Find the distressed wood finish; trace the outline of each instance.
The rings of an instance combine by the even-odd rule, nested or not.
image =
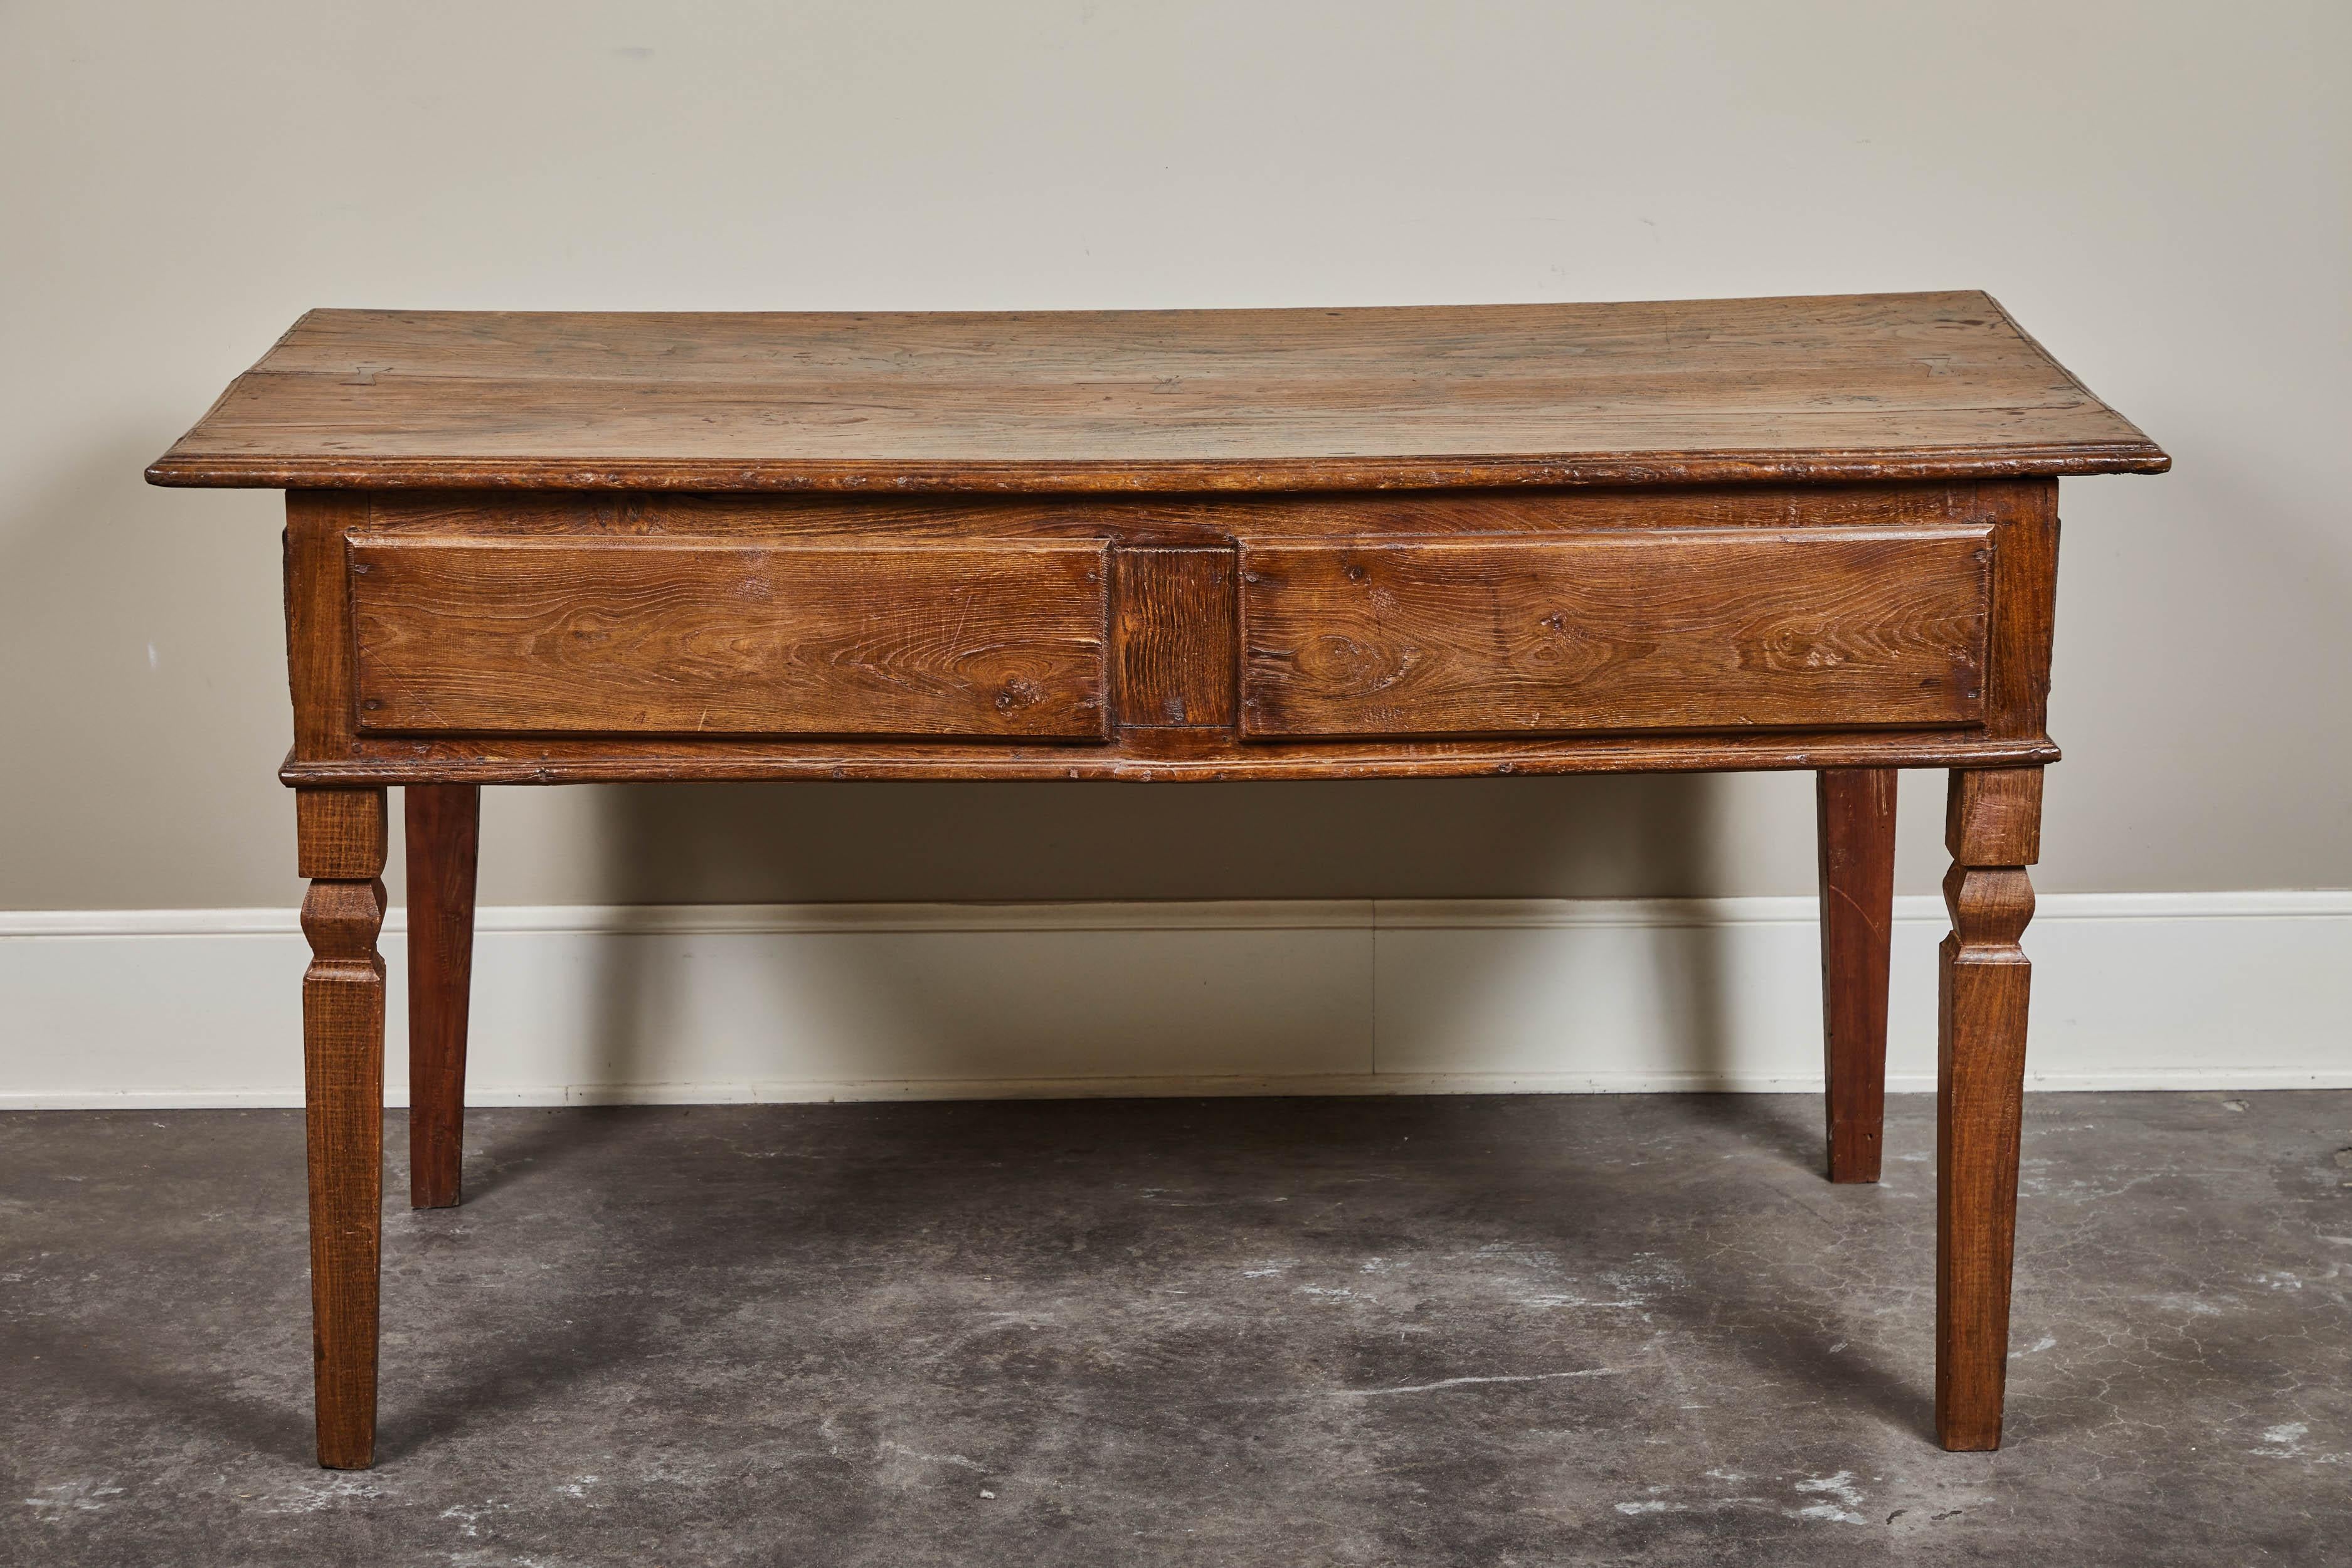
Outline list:
[[[1236,680],[1234,554],[1229,546],[1143,546],[1118,551],[1114,637],[1118,719],[1122,728],[1224,728],[1234,724]]]
[[[987,545],[750,544],[721,538],[486,540],[363,535],[350,544],[360,730],[377,733],[479,733],[923,735],[1098,740],[1107,737],[1107,546],[1101,543],[1004,541]]]
[[[287,487],[286,609],[305,926],[315,956],[304,985],[320,1454],[328,1466],[365,1466],[373,1453],[381,1163],[384,787],[407,790],[415,1204],[457,1202],[479,785],[673,779],[1266,780],[1789,768],[1818,771],[1830,1174],[1846,1182],[1879,1173],[1895,768],[1953,770],[1939,1053],[1937,1432],[1948,1447],[1989,1448],[2000,1438],[2028,973],[2019,940],[2031,911],[2054,608],[2059,475],[2164,470],[2169,460],[1977,292],[1641,304],[1047,314],[591,315],[318,310],[303,318],[148,474],[156,484]]]
[[[2163,453],[2050,358],[1981,292],[1796,299],[1389,309],[952,314],[574,314],[314,310],[148,471],[156,483],[298,488],[475,485],[691,489],[1183,491],[1982,477],[2160,470]]]
[[[1960,726],[1980,720],[1992,546],[1990,529],[1937,531],[1674,531],[1554,539],[1452,539],[1246,544],[1242,552],[1243,731],[1253,737],[1395,736],[1720,729]]]
[[[290,759],[280,768],[280,780],[296,787],[457,782],[538,784],[663,781],[688,777],[708,781],[895,780],[1200,782],[1533,775],[1639,772],[1813,770],[1828,767],[1996,767],[2055,762],[2060,751],[2047,737],[2007,742],[1954,730],[1814,731],[1755,733],[1583,735],[1527,740],[1244,742],[1226,729],[1139,726],[1119,731],[1107,746],[932,742],[917,750],[900,742],[839,740],[791,743],[613,737],[572,740],[496,737],[453,740],[383,738],[343,758]]]
[[[298,875],[310,879],[368,880],[379,875],[387,857],[389,827],[385,795],[382,790],[362,788],[306,793],[298,796]]]
[[[1946,844],[1954,860],[1943,888],[1953,927],[1939,951],[1937,1430],[1943,1447],[1955,1450],[1990,1450],[2000,1446],[2007,1356],[2031,966],[2020,942],[2035,904],[2026,867],[2038,859],[2042,773],[2038,768],[1951,774]]]
[[[304,874],[311,878],[300,922],[313,954],[302,987],[317,1444],[320,1465],[337,1468],[364,1468],[373,1463],[376,1399],[385,968],[375,944],[384,913],[385,801],[382,789],[297,792],[297,816]]]
[[[289,601],[318,631],[296,650],[314,667],[303,689],[326,714],[300,726],[284,777],[293,784],[578,782],[675,778],[830,778],[1169,779],[1397,777],[1654,769],[2006,765],[2055,759],[2042,725],[2047,662],[2046,594],[2019,581],[2011,555],[2046,573],[2054,480],[1956,484],[1382,493],[1359,496],[1194,497],[1133,502],[1074,498],[759,496],[296,492],[289,500]],[[1870,532],[1909,534],[1989,530],[1994,540],[1991,664],[1979,725],[1620,736],[1591,732],[1475,738],[1244,740],[1228,718],[1175,727],[1136,721],[1150,700],[1213,700],[1231,689],[1235,613],[1212,583],[1167,574],[1172,549],[1229,554],[1238,545],[1463,539],[1493,542]],[[719,539],[746,549],[944,547],[995,549],[1010,542],[1117,543],[1114,678],[1120,723],[1105,744],[931,736],[923,745],[862,738],[483,734],[460,740],[373,731],[356,725],[345,536],[437,546],[452,542],[678,545]]]
[[[2038,863],[2043,776],[2038,768],[1979,773],[1956,773],[1948,793],[1945,844],[1956,861],[1969,865],[2029,866]]]
[[[1874,1183],[1881,1175],[1897,774],[1890,769],[1823,770],[1817,774],[1819,890],[1823,998],[1828,1173],[1833,1183]]]
[[[650,491],[393,489],[363,492],[291,492],[296,496],[347,496],[353,527],[373,534],[484,538],[592,537],[621,540],[722,536],[745,542],[953,543],[1011,538],[1090,541],[1114,536],[1124,547],[1232,548],[1237,540],[1622,532],[1627,530],[1964,527],[2016,521],[2046,510],[2056,482],[2039,479],[1990,479],[1966,482],[1484,489],[1297,494],[1196,494],[1131,497],[974,494],[689,493]]]
[[[477,785],[419,785],[404,789],[405,861],[407,879],[411,1205],[416,1208],[454,1207],[460,1203],[464,1098],[478,856],[479,790]]]

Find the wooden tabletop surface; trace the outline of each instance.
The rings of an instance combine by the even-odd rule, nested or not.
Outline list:
[[[148,473],[156,484],[280,488],[522,486],[694,489],[1179,491],[1998,477],[2162,471],[2166,455],[2058,364],[1986,294],[1971,291],[1710,301],[1412,308],[1008,313],[525,313],[323,310],[309,312]]]

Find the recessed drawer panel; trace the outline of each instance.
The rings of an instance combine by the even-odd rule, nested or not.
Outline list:
[[[1532,734],[1666,729],[1963,726],[1981,722],[1992,544],[1989,527],[1943,529],[1703,530],[1246,543],[1242,550],[1243,734],[1249,738]]]
[[[454,538],[389,534],[355,535],[349,544],[360,730],[373,732],[937,736],[1037,740],[1106,739],[1107,542],[1097,541],[961,542],[899,546],[693,539]]]

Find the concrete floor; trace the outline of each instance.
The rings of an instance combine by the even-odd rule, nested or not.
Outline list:
[[[1884,1185],[1836,1189],[1815,1175],[1817,1102],[1806,1098],[1605,1097],[1037,1103],[474,1112],[465,1209],[387,1216],[381,1462],[370,1474],[311,1468],[299,1113],[16,1113],[0,1124],[0,1563],[16,1564],[1110,1564],[2344,1563],[2352,1550],[2352,1092],[2050,1095],[2029,1101],[2008,1449],[1996,1456],[1947,1456],[1931,1446],[1932,1105],[1895,1101]]]

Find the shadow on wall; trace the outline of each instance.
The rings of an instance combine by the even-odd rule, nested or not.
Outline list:
[[[1462,894],[1701,896],[1717,885],[1717,780],[1703,775],[1178,785],[882,784],[616,786],[598,790],[602,898],[615,904],[1444,898]],[[821,956],[759,967],[755,991],[728,997],[728,1021],[779,1030],[752,1051],[777,1063],[766,1079],[1129,1078],[1166,1075],[1171,1037],[1181,1073],[1298,1072],[1302,1059],[1325,1049],[1323,1070],[1356,1074],[1372,1066],[1372,944],[1360,927],[1326,932],[1156,933],[1108,952],[1091,932],[1029,939],[1029,959],[994,969],[984,943],[1022,938],[817,936]],[[678,1082],[695,1029],[709,1026],[709,977],[674,944],[620,937],[597,954],[582,1059],[590,1081],[611,1086]],[[1678,1058],[1702,1076],[1731,1066],[1721,932],[1698,927],[1661,947],[1650,984],[1671,1000]],[[1220,1014],[1232,1037],[1188,1037],[1185,997],[1207,995],[1234,968],[1260,996],[1290,982],[1283,942],[1347,943],[1362,955],[1342,1002],[1307,998],[1296,1013]],[[1474,1040],[1511,944],[1471,942],[1459,965],[1418,966],[1413,1012],[1430,1038]],[[814,1020],[816,1032],[894,1040],[888,1063],[864,1064],[853,1049],[830,1070],[811,1074],[784,1036]],[[1798,1164],[1811,1164],[1815,1134],[1794,1127],[1769,1130]],[[508,1151],[502,1158],[579,1158],[578,1129],[543,1149]],[[1297,985],[1326,984],[1350,959],[1298,964]],[[1301,1017],[1348,1040],[1301,1046]],[[1152,1019],[1159,1044],[1127,1037],[1137,1018]],[[1137,973],[1137,942],[1149,942],[1152,973]],[[1446,1072],[1424,1054],[1408,1071]]]

